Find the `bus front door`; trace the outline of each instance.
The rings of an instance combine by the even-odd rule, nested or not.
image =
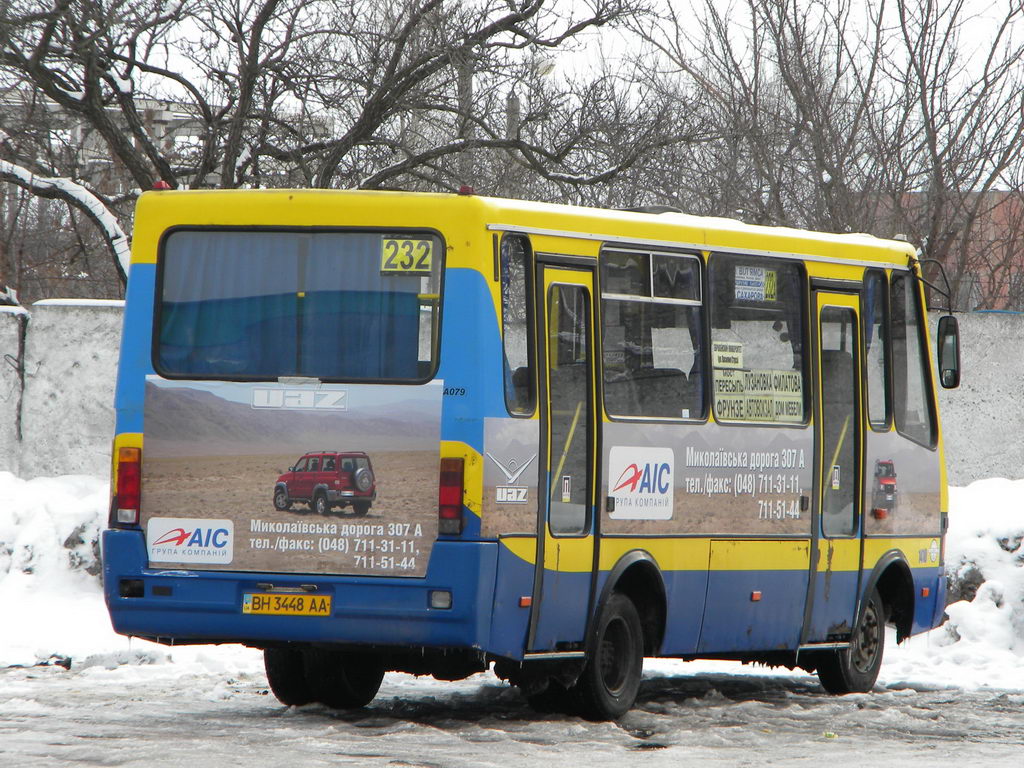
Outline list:
[[[542,263],[538,265],[538,323],[541,394],[541,448],[536,565],[527,652],[582,652],[592,597],[595,550],[594,519],[596,477],[595,448],[596,442],[593,274],[591,270],[564,268]]]
[[[809,590],[802,644],[845,642],[851,635],[855,619],[862,561],[862,523],[861,516],[863,423],[861,404],[858,305],[858,295],[815,291],[813,295],[816,318],[817,404],[815,409],[817,458],[816,516],[814,527]]]

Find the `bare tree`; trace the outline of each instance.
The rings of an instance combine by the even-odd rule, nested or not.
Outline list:
[[[586,4],[530,0],[402,0],[392,3],[362,0],[13,0],[0,9],[0,86],[49,115],[57,111],[71,129],[48,128],[34,141],[9,141],[0,148],[0,159],[29,171],[32,179],[73,176],[84,192],[111,208],[126,229],[134,192],[160,179],[176,187],[290,186],[453,189],[467,182],[481,190],[552,198],[611,181],[655,149],[681,141],[684,135],[676,122],[665,119],[671,106],[630,97],[630,85],[612,73],[581,68],[545,78],[546,60],[572,49],[584,33],[620,25],[643,14],[645,0],[589,0]],[[0,124],[9,137],[26,132],[28,123],[10,117]],[[2,179],[40,194],[24,173],[8,172]],[[73,134],[79,143],[57,158],[51,148]],[[83,208],[73,194],[61,199]],[[52,195],[68,191],[51,184]]]
[[[1024,253],[1009,246],[1021,241],[1018,217],[1006,215],[1019,184],[1024,146],[1024,67],[1024,9],[1018,1],[987,7],[985,19],[972,18],[966,1],[914,0],[744,0],[730,5],[704,0],[683,17],[668,3],[662,24],[635,30],[660,51],[659,65],[673,71],[711,134],[707,142],[681,145],[661,154],[665,162],[648,169],[652,187],[669,202],[682,201],[685,207],[761,223],[788,224],[832,231],[865,231],[889,237],[899,234],[925,246],[925,254],[944,263],[957,292],[967,303],[968,285],[988,296],[1007,295],[1005,280],[1024,263]],[[1001,242],[997,259],[990,245]]]
[[[902,228],[915,240],[926,243],[926,254],[945,264],[956,296],[970,297],[961,287],[989,269],[983,228],[998,219],[1012,177],[1019,179],[1024,147],[1024,70],[1021,66],[1024,48],[1020,27],[1024,20],[1024,6],[1015,2],[984,23],[991,36],[980,41],[967,37],[969,24],[976,35],[980,24],[963,1],[949,3],[926,0],[896,0],[897,40],[885,65],[897,104],[904,106],[905,125],[897,126],[880,113],[873,124],[876,145],[885,149],[886,165],[899,170],[891,185],[891,206]],[[1004,225],[1020,225],[1015,217],[1002,217]]]

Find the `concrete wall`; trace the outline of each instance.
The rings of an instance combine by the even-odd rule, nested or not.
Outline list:
[[[949,484],[961,486],[987,477],[1024,478],[1024,314],[971,313],[958,316],[961,334],[962,373],[960,387],[952,390],[939,389],[940,412],[944,434]],[[933,345],[938,314],[933,313],[931,325]]]
[[[30,306],[24,350],[25,379],[21,407],[21,441],[16,441],[13,426],[17,419],[16,398],[11,396],[0,403],[0,470],[8,470],[24,478],[70,474],[108,475],[109,455],[114,426],[113,396],[120,339],[123,301],[47,300]],[[0,314],[0,354],[17,354],[7,322]],[[7,378],[0,378],[0,392],[6,392]]]
[[[16,359],[22,314],[0,310],[0,471],[11,471],[25,478],[80,473],[105,476],[109,469],[109,452],[113,429],[113,394],[121,324],[121,302],[50,301],[36,303],[30,308],[25,345],[25,388],[22,396],[16,369],[2,359],[5,354]],[[939,390],[950,484],[963,485],[988,477],[1024,478],[1024,315],[998,314],[960,314],[963,368],[962,383],[958,390]],[[23,440],[15,435],[20,395]],[[932,315],[933,338],[938,315]]]

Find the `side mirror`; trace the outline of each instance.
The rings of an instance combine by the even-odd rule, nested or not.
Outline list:
[[[937,334],[937,349],[939,380],[942,387],[946,389],[958,388],[960,381],[960,347],[958,323],[957,319],[950,314],[939,318]]]

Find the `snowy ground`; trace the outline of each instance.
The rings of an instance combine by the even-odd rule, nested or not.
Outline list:
[[[341,714],[316,705],[286,709],[268,693],[259,652],[239,647],[168,648],[115,635],[110,628],[96,577],[95,538],[106,512],[107,483],[84,476],[22,480],[0,472],[0,765],[214,766],[244,763],[253,766],[383,765],[422,766],[541,765],[568,754],[582,766],[611,766],[639,758],[647,765],[711,765],[818,764],[824,758],[881,766],[914,759],[940,765],[1020,765],[1024,736],[1024,481],[986,480],[952,492],[947,565],[964,572],[975,567],[983,581],[973,602],[950,605],[948,625],[897,647],[891,640],[875,693],[834,698],[824,694],[813,676],[719,662],[648,661],[638,707],[617,724],[594,724],[559,715],[538,715],[527,709],[518,694],[487,673],[455,684],[389,673],[377,699],[365,711]]]

